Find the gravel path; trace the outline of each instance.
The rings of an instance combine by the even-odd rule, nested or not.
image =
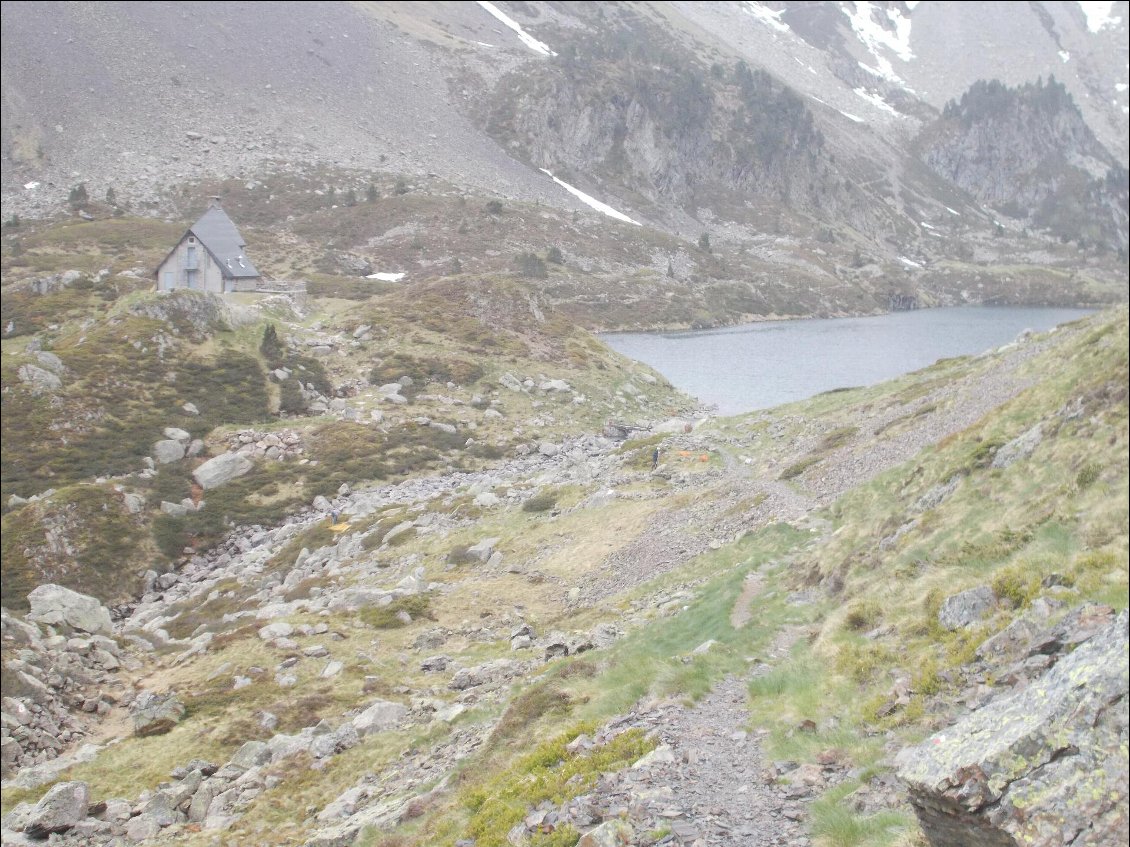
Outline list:
[[[765,763],[760,734],[748,732],[747,679],[729,675],[693,707],[669,700],[621,719],[620,727],[637,727],[657,734],[661,744],[654,753],[632,768],[605,777],[593,793],[574,802],[593,819],[625,816],[637,834],[670,830],[658,845],[701,847],[804,847],[808,844],[806,803],[822,789],[842,778],[845,767],[835,763],[792,770]],[[772,665],[786,658],[803,629],[791,627],[780,632],[765,657]],[[746,599],[759,589],[760,580],[750,579]],[[760,664],[753,674],[766,672],[771,665]],[[744,606],[739,598],[735,614]]]
[[[594,801],[604,814],[627,808],[634,830],[670,828],[671,836],[666,843],[716,847],[751,847],[810,844],[803,823],[805,816],[799,797],[792,797],[793,788],[766,781],[759,737],[746,731],[746,683],[730,676],[693,708],[672,704],[641,717],[638,726],[655,729],[662,743],[649,764],[618,773],[604,783]]]
[[[827,505],[841,494],[912,458],[925,448],[938,443],[946,437],[970,427],[987,414],[1035,384],[1036,377],[1019,375],[1019,368],[1050,345],[1050,341],[1029,342],[1008,352],[1000,363],[991,369],[954,380],[923,397],[867,422],[865,430],[856,441],[830,456],[801,477],[804,488],[822,505]],[[934,409],[911,418],[911,426],[888,437],[873,438],[876,431],[902,415],[911,415],[934,406]]]

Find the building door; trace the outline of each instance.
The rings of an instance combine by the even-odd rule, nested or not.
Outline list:
[[[185,263],[186,286],[191,289],[197,288],[197,275],[198,263],[196,247],[191,245],[187,247]]]

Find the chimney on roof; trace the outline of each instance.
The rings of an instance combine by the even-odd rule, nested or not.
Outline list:
[[[221,209],[221,200],[220,196],[211,196],[210,199],[210,209]]]

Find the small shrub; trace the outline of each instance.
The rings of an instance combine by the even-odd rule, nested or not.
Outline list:
[[[813,466],[821,461],[821,456],[811,455],[789,466],[782,471],[778,477],[781,481],[792,479],[799,476]]]
[[[485,205],[485,209],[487,213],[496,216],[501,214],[503,210],[503,206],[500,200],[490,200]]]
[[[871,600],[853,601],[847,612],[845,623],[848,628],[857,631],[872,629],[882,617],[882,609],[878,602]]]
[[[530,847],[575,847],[581,837],[581,833],[571,825],[566,824],[546,833],[535,833],[530,839]]]
[[[829,451],[837,449],[847,443],[858,431],[858,427],[854,426],[847,426],[835,429],[826,434],[822,440],[818,448],[821,451]]]
[[[269,323],[264,330],[261,343],[259,349],[265,359],[275,367],[281,362],[285,353],[285,348],[279,338],[274,323]]]
[[[587,659],[578,659],[567,663],[562,666],[557,673],[557,678],[561,679],[574,678],[592,678],[596,677],[599,669],[596,663]]]
[[[522,506],[522,511],[530,513],[537,513],[551,510],[556,505],[558,494],[552,490],[546,490],[535,495],[527,499]]]
[[[388,629],[405,627],[408,623],[398,617],[398,613],[405,612],[414,620],[424,617],[430,620],[436,619],[428,611],[430,600],[426,595],[413,595],[395,598],[389,605],[381,607],[368,607],[359,611],[358,616],[362,622],[374,628],[381,629]]]
[[[288,379],[279,384],[280,399],[279,404],[279,412],[287,414],[297,415],[306,412],[306,402],[301,389],[296,379]]]
[[[518,273],[525,277],[540,279],[544,279],[548,277],[548,270],[544,261],[534,253],[524,253],[517,256],[515,262]]]
[[[968,469],[984,469],[990,466],[997,451],[1005,442],[1001,439],[988,439],[979,441],[971,452],[967,465]]]
[[[1100,465],[1096,463],[1089,463],[1082,468],[1079,472],[1076,479],[1076,487],[1081,490],[1087,488],[1098,480],[1102,469]]]
[[[940,692],[945,684],[936,662],[931,656],[920,661],[918,668],[912,679],[911,688],[914,692],[926,696],[931,696]]]
[[[183,518],[177,518],[167,514],[160,514],[153,520],[151,531],[154,539],[160,552],[169,559],[179,558],[183,549],[190,541],[185,522]]]
[[[471,564],[477,561],[476,557],[469,554],[470,545],[458,545],[450,550],[446,558],[448,564],[456,565]]]
[[[395,353],[386,357],[370,371],[369,380],[372,385],[382,385],[398,381],[402,376],[409,376],[413,381],[413,387],[402,392],[408,397],[430,382],[444,383],[451,382],[464,386],[471,385],[483,377],[484,372],[480,364],[474,361],[455,358],[417,357],[401,353]]]
[[[861,684],[871,682],[879,672],[894,664],[895,658],[887,648],[875,643],[858,644],[850,643],[842,646],[837,655],[836,659],[838,670]]]
[[[514,698],[494,729],[492,740],[504,739],[515,735],[526,726],[547,714],[559,716],[567,715],[572,708],[573,699],[568,693],[549,685],[536,685]]]
[[[71,189],[68,195],[68,202],[71,208],[75,210],[80,210],[85,208],[89,202],[89,196],[85,184],[81,183]]]
[[[646,738],[640,729],[628,730],[584,755],[572,755],[565,748],[567,743],[583,732],[593,732],[595,726],[582,724],[538,746],[507,770],[489,775],[485,781],[474,784],[461,792],[460,801],[471,814],[463,833],[481,847],[508,847],[507,833],[524,818],[529,808],[551,799],[558,804],[587,792],[595,785],[601,774],[616,771],[639,759],[657,745],[657,740]]]
[[[1040,587],[1040,576],[1019,563],[1002,569],[996,573],[991,584],[994,593],[998,598],[1008,601],[1015,607],[1019,608],[1028,605],[1038,594]]]
[[[564,265],[564,258],[560,248],[553,246],[548,249],[546,256],[546,261],[552,263],[560,265]]]

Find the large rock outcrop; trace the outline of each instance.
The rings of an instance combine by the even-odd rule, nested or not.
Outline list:
[[[997,698],[953,726],[900,753],[896,762],[931,847],[1036,847],[1071,844],[1075,847],[1128,843],[1127,695],[1130,677],[1128,614],[1124,610],[1115,620],[1025,688]]]
[[[45,584],[37,587],[28,594],[30,609],[28,618],[37,622],[53,626],[64,625],[73,629],[93,634],[111,634],[113,628],[109,611],[97,599],[54,584]]]

